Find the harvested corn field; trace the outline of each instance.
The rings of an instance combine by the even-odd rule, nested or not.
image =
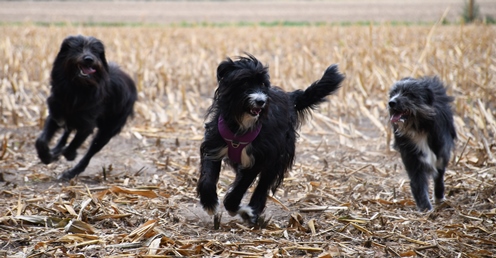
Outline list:
[[[26,25],[0,27],[0,138],[1,142],[0,161],[0,254],[9,257],[179,257],[226,257],[230,256],[249,257],[496,257],[496,150],[496,77],[495,27],[482,25],[385,26],[234,27],[46,27]],[[268,222],[264,228],[250,228],[238,217],[232,218],[224,211],[219,229],[214,229],[213,220],[199,206],[195,190],[205,111],[210,104],[216,85],[216,66],[227,56],[233,57],[250,52],[269,67],[272,83],[288,91],[305,87],[320,77],[328,64],[337,63],[346,78],[339,92],[318,108],[302,128],[297,145],[296,163],[281,187],[270,199],[264,214]],[[84,173],[71,183],[57,182],[57,175],[76,164],[62,159],[49,165],[40,163],[33,146],[47,113],[45,100],[49,93],[49,76],[52,63],[63,39],[74,34],[92,35],[105,42],[107,59],[118,63],[137,83],[139,95],[134,118],[92,161]],[[406,174],[398,154],[393,150],[386,106],[390,87],[394,81],[407,76],[417,77],[437,74],[449,87],[448,93],[456,98],[453,106],[458,137],[455,152],[446,172],[447,201],[428,213],[417,212]],[[225,194],[235,175],[230,168],[224,166],[219,183],[219,196]]]

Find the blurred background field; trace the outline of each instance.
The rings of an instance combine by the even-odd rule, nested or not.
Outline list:
[[[343,23],[370,22],[431,23],[437,20],[448,7],[452,10],[445,17],[446,22],[458,22],[464,13],[464,6],[468,4],[470,0],[438,0],[434,1],[426,0],[395,1],[389,0],[346,0],[306,1],[279,0],[265,1],[232,1],[228,0],[218,1],[140,1],[114,0],[112,1],[0,1],[0,20],[4,22],[30,22],[53,23],[69,22],[92,23],[139,24],[202,23],[270,23],[279,22],[302,23],[319,23],[328,22]],[[478,0],[474,2],[475,12],[481,18],[490,18],[493,22],[496,14],[496,3],[491,0]]]
[[[496,143],[494,139],[496,131],[496,27],[488,22],[495,11],[492,1],[478,1],[481,18],[470,24],[462,22],[463,1],[441,1],[431,6],[422,0],[411,1],[417,5],[394,10],[392,1],[365,2],[357,1],[294,2],[282,1],[245,4],[238,2],[45,2],[0,2],[0,13],[17,4],[18,16],[0,15],[0,105],[0,255],[11,257],[91,256],[123,257],[133,255],[148,257],[182,256],[307,257],[382,257],[386,256],[455,257],[491,257],[496,255]],[[297,147],[296,164],[279,190],[269,202],[265,214],[271,220],[265,229],[249,228],[239,219],[224,214],[221,228],[213,231],[213,220],[199,208],[195,190],[205,111],[216,87],[215,74],[217,64],[226,57],[233,57],[250,52],[269,67],[272,83],[289,91],[305,87],[321,76],[327,65],[337,63],[347,78],[341,90],[320,107],[302,128]],[[74,34],[92,35],[105,42],[107,59],[116,62],[135,79],[140,91],[134,119],[91,162],[85,173],[72,183],[58,183],[55,176],[75,164],[62,160],[47,166],[38,161],[33,146],[47,112],[44,102],[49,93],[49,74],[53,60],[63,39]],[[457,146],[447,172],[447,202],[429,213],[416,213],[407,178],[398,155],[392,148],[386,103],[392,82],[407,76],[415,77],[437,75],[447,84],[449,94],[455,97],[453,107],[458,135]],[[235,175],[226,166],[219,181],[219,195],[224,194]],[[182,14],[183,7],[171,8],[172,4],[199,8],[185,8],[192,16],[175,20],[165,19],[167,12]],[[341,13],[337,2],[346,10],[348,4],[356,3],[348,18],[333,19],[332,12]],[[221,6],[230,20],[216,20],[215,15],[201,17],[195,11],[218,12]],[[290,14],[294,4],[303,18],[293,19],[293,15],[269,19],[282,13]],[[386,14],[406,11],[411,15],[398,19]],[[233,18],[236,9],[247,15]],[[374,8],[379,8],[374,18],[368,18]],[[46,4],[42,16],[39,4]],[[289,10],[283,10],[281,3],[287,4]],[[124,6],[133,5],[129,13]]]

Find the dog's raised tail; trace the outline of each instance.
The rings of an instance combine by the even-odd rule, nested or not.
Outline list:
[[[326,97],[336,92],[340,87],[341,82],[344,80],[345,76],[339,72],[338,65],[335,64],[328,67],[320,80],[316,81],[310,85],[307,89],[303,90],[297,90],[291,93],[294,103],[295,108],[300,118],[306,114],[313,109],[317,107],[317,105],[325,101]]]

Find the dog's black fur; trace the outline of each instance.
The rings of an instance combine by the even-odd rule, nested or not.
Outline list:
[[[410,179],[411,190],[419,211],[432,210],[428,192],[429,177],[432,176],[434,180],[434,198],[436,203],[444,202],[444,194],[445,190],[444,181],[445,170],[450,158],[456,136],[452,112],[450,104],[454,99],[446,94],[446,90],[442,82],[436,77],[426,77],[419,79],[405,78],[395,83],[389,93],[389,104],[390,119],[394,132],[395,141],[394,146],[400,153],[403,162]]]
[[[89,163],[91,158],[105,146],[113,136],[119,133],[126,122],[128,117],[132,115],[134,104],[137,98],[137,91],[133,80],[115,64],[107,63],[103,42],[93,37],[78,36],[68,36],[63,42],[55,59],[51,73],[51,94],[47,100],[49,114],[45,122],[44,128],[35,145],[39,157],[43,163],[48,164],[58,159],[61,154],[68,160],[74,160],[77,154],[77,150],[96,127],[98,130],[87,152],[77,165],[61,174],[58,178],[68,180],[83,172]],[[48,146],[54,134],[61,128],[65,129],[63,134],[55,147],[50,150]],[[75,130],[76,134],[68,146],[66,144],[70,134]]]
[[[264,210],[269,190],[275,191],[284,179],[285,174],[293,164],[295,152],[295,142],[298,135],[296,131],[309,111],[325,100],[326,96],[332,94],[339,88],[344,76],[339,73],[337,65],[333,65],[328,68],[320,80],[315,82],[305,90],[298,90],[288,93],[277,87],[272,87],[269,79],[268,68],[250,54],[235,61],[229,58],[219,64],[217,71],[218,87],[215,92],[213,103],[207,113],[207,119],[205,135],[201,147],[201,174],[198,181],[197,190],[201,204],[206,211],[211,214],[216,214],[219,202],[216,190],[222,160],[226,155],[228,146],[219,132],[218,123],[219,116],[223,117],[230,131],[238,135],[248,132],[261,125],[261,130],[257,138],[244,149],[240,164],[227,159],[227,163],[233,167],[236,173],[236,179],[225,196],[224,205],[231,216],[238,214],[251,224],[256,224],[259,216]],[[258,175],[258,183],[248,205],[241,207],[240,203],[245,193]]]

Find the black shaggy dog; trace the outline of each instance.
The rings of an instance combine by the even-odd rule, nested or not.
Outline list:
[[[394,147],[399,151],[409,177],[411,190],[419,210],[423,211],[433,209],[429,200],[428,188],[430,175],[434,180],[434,198],[436,203],[444,202],[444,176],[446,167],[449,161],[451,152],[454,146],[456,135],[450,103],[454,99],[447,95],[442,82],[436,77],[425,77],[420,79],[405,78],[395,83],[390,91],[389,102],[390,121],[393,127],[395,140]]]
[[[296,131],[307,113],[321,102],[325,101],[325,97],[336,92],[344,78],[338,71],[337,65],[330,66],[319,81],[315,82],[304,91],[298,90],[288,93],[277,87],[271,87],[267,68],[253,56],[249,55],[234,61],[229,58],[219,64],[217,71],[218,87],[215,92],[213,103],[207,113],[206,131],[201,146],[201,174],[198,181],[197,190],[201,204],[206,211],[211,214],[217,214],[218,200],[216,189],[223,157],[227,157],[226,162],[233,167],[236,173],[236,179],[225,196],[224,205],[231,216],[238,214],[246,221],[251,224],[256,224],[260,215],[264,210],[269,190],[275,191],[284,179],[285,174],[292,166],[295,154],[295,142],[298,135]],[[239,206],[245,193],[258,175],[258,184],[251,197],[248,206]]]
[[[68,160],[74,160],[77,154],[77,150],[94,129],[99,128],[87,152],[75,167],[62,173],[58,178],[68,180],[83,172],[88,165],[91,158],[105,146],[113,136],[119,133],[129,117],[133,112],[133,107],[137,97],[137,91],[133,80],[115,64],[106,62],[103,42],[95,38],[82,36],[69,36],[63,42],[59,52],[55,59],[51,73],[51,94],[47,100],[49,114],[46,119],[43,131],[36,141],[37,154],[43,163],[48,164],[58,159],[61,154]],[[60,128],[64,129],[63,135],[53,149],[49,149],[49,143],[54,135]],[[67,140],[74,129],[76,133],[70,144],[66,146]]]

